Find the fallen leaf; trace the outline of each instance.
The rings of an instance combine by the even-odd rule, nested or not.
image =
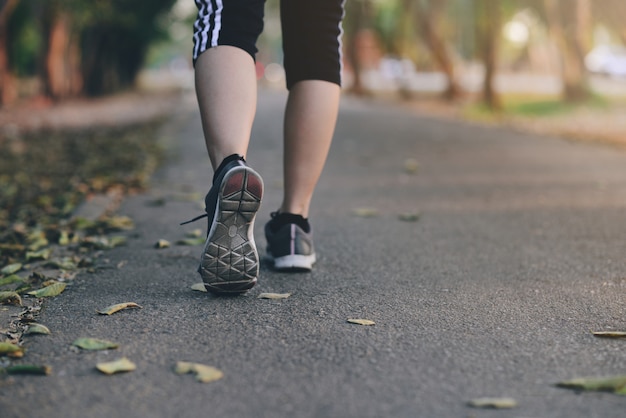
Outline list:
[[[129,308],[142,308],[141,306],[136,303],[132,302],[123,302],[125,303],[121,303],[109,306],[101,310],[96,311],[100,314],[105,315],[110,315],[119,311]]]
[[[192,291],[193,290],[203,292],[207,292],[206,287],[204,283],[196,283],[191,286]]]
[[[177,362],[175,369],[176,374],[181,374],[194,373],[197,380],[203,383],[207,383],[215,381],[221,379],[223,376],[223,372],[218,369],[214,367],[201,364],[197,363],[187,362]]]
[[[22,268],[22,264],[20,263],[15,263],[7,265],[0,270],[1,275],[10,275],[17,272]]]
[[[351,211],[354,216],[367,218],[372,217],[378,216],[379,215],[379,211],[377,209],[373,208],[356,208]]]
[[[188,237],[193,238],[199,238],[203,237],[203,231],[200,229],[194,229],[186,234]]]
[[[124,357],[117,360],[109,362],[99,363],[96,366],[97,369],[104,374],[111,375],[116,373],[132,371],[136,369],[136,365],[126,357]]]
[[[107,227],[111,230],[129,230],[134,228],[134,224],[131,218],[126,216],[115,216],[105,219],[105,223]]]
[[[285,299],[291,296],[291,293],[262,293],[257,296],[257,298],[266,299]]]
[[[23,356],[23,348],[15,344],[8,342],[0,342],[0,355],[7,355],[11,357],[18,357],[18,358]]]
[[[168,241],[164,239],[159,239],[155,244],[155,248],[160,249],[165,248],[169,248],[171,245],[172,244]]]
[[[45,263],[44,266],[49,267],[58,268],[64,270],[76,270],[78,267],[76,262],[70,257],[64,257],[62,258],[55,258]]]
[[[25,255],[27,261],[34,260],[46,260],[50,257],[51,251],[49,248],[45,248],[38,251],[27,251]]]
[[[44,325],[36,323],[33,323],[29,324],[25,332],[25,334],[51,334],[49,328]]]
[[[626,332],[622,331],[600,331],[596,332],[592,332],[593,335],[597,337],[610,338],[626,338]]]
[[[371,320],[365,319],[347,319],[347,322],[360,325],[369,326],[375,325],[375,322]]]
[[[72,344],[74,346],[81,348],[81,349],[95,351],[100,350],[115,349],[119,347],[118,344],[110,341],[94,338],[83,337],[75,340]]]
[[[58,295],[64,291],[67,285],[66,283],[60,282],[55,282],[40,289],[34,291],[28,292],[28,294],[37,297],[53,297]]]
[[[498,398],[485,397],[483,398],[477,398],[469,401],[468,404],[473,407],[480,408],[507,409],[514,408],[518,405],[515,399],[506,397]]]
[[[192,246],[201,245],[205,244],[205,239],[201,237],[197,238],[189,238],[183,239],[176,241],[176,245],[183,245]]]
[[[404,165],[405,171],[410,174],[415,174],[419,168],[419,164],[416,159],[411,158],[409,158],[405,160]]]
[[[26,364],[20,364],[18,365],[14,365],[6,367],[5,370],[8,374],[14,375],[18,374],[41,375],[50,375],[52,370],[50,366],[46,366]]]
[[[127,243],[127,238],[123,236],[113,236],[109,238],[109,244],[110,248],[113,248],[124,245]]]
[[[6,304],[11,305],[22,306],[22,302],[21,298],[19,294],[13,291],[0,291],[0,304]]]
[[[10,274],[12,275],[0,279],[0,286],[2,286],[19,282],[23,282],[24,280],[23,278],[15,274]]]
[[[398,215],[398,219],[402,221],[409,222],[414,222],[418,221],[420,217],[420,213],[418,212],[406,212],[408,213],[403,213]]]
[[[626,395],[626,375],[616,375],[618,376],[594,377],[577,378],[557,383],[557,387],[587,391],[606,391],[621,395]]]

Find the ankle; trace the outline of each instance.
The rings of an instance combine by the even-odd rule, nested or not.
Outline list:
[[[213,183],[215,182],[215,181],[226,166],[227,165],[232,162],[239,160],[245,162],[245,161],[244,157],[238,154],[231,154],[222,160],[222,161],[215,171],[214,170]]]
[[[277,231],[285,225],[290,224],[296,224],[306,232],[310,232],[311,228],[308,218],[304,218],[302,215],[285,212],[276,211],[271,214],[270,228],[273,232]]]

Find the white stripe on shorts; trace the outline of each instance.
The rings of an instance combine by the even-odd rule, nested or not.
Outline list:
[[[221,16],[223,8],[223,0],[194,0],[199,9],[197,21],[194,24],[194,46],[193,55],[194,61],[203,52],[208,48],[217,46],[221,27]],[[213,22],[210,21],[213,17]]]

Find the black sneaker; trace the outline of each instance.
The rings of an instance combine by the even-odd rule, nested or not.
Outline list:
[[[254,220],[260,205],[263,193],[263,182],[259,174],[247,165],[243,157],[227,158],[216,172],[212,187],[205,198],[205,214],[183,224],[189,223],[204,217],[208,217],[207,237],[198,270],[207,290],[214,293],[243,293],[256,285],[259,269],[259,260],[253,234]]]
[[[312,267],[316,260],[316,255],[314,249],[312,231],[307,220],[300,217],[300,221],[291,222],[279,219],[279,217],[293,217],[298,215],[284,214],[275,212],[271,214],[272,218],[265,226],[265,234],[267,242],[267,255],[274,264],[275,269],[281,271],[311,271]]]

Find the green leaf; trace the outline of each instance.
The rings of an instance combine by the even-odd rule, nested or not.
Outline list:
[[[205,239],[201,237],[197,238],[187,238],[176,241],[176,245],[186,245],[190,246],[203,245],[205,244]]]
[[[126,357],[124,357],[117,360],[109,362],[97,363],[96,367],[99,371],[105,374],[110,375],[123,372],[127,372],[132,371],[136,369],[136,365]]]
[[[92,350],[94,351],[99,350],[117,349],[120,346],[118,344],[110,341],[94,338],[78,338],[71,344],[85,350]]]
[[[15,274],[0,279],[0,286],[21,282],[19,283],[21,283],[25,282],[23,278]]]
[[[132,308],[142,308],[141,306],[136,303],[132,302],[123,302],[125,303],[120,303],[109,306],[103,309],[96,311],[100,314],[105,315],[112,315],[112,314],[125,309]]]
[[[28,294],[39,298],[42,297],[53,297],[58,295],[64,291],[67,285],[66,283],[60,282],[55,282],[43,288],[34,291],[28,292]]]
[[[403,213],[398,215],[398,219],[402,221],[409,222],[414,222],[418,221],[420,217],[420,213],[418,212],[406,212],[408,213]]]
[[[223,376],[223,372],[218,369],[214,367],[201,364],[197,363],[178,361],[175,368],[175,373],[180,374],[194,373],[197,380],[203,383],[207,383],[215,381],[221,379]]]
[[[5,371],[9,374],[14,375],[18,374],[39,375],[50,375],[52,370],[50,366],[46,366],[27,364],[20,364],[18,365],[13,365],[6,367]]]
[[[622,394],[626,391],[626,375],[616,375],[618,376],[594,377],[589,377],[577,378],[557,383],[557,387],[589,391],[607,391]]]
[[[27,261],[36,260],[46,260],[50,257],[51,251],[49,248],[45,248],[38,251],[27,251],[25,256]]]
[[[44,334],[48,335],[51,334],[49,328],[44,325],[36,323],[30,323],[27,328],[25,332],[25,334]]]
[[[4,304],[22,306],[22,302],[21,298],[19,294],[13,291],[0,291],[0,304]]]
[[[20,263],[15,263],[7,265],[0,270],[1,275],[11,275],[17,272],[22,268],[22,264]]]
[[[0,355],[7,355],[13,357],[22,357],[23,355],[23,348],[15,344],[8,342],[0,342]]]

